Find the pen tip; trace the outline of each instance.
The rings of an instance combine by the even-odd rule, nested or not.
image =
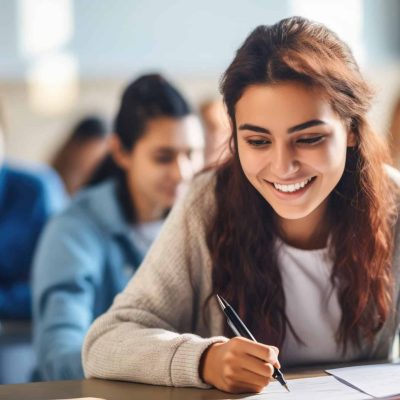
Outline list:
[[[226,306],[225,305],[223,301],[219,295],[217,293],[216,295],[217,301],[218,301],[222,309],[224,310]]]
[[[290,391],[287,385],[285,384],[284,386],[289,393]]]

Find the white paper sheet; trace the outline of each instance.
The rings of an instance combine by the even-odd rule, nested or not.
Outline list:
[[[340,378],[363,391],[375,397],[381,397],[392,396],[400,393],[400,364],[377,364],[373,365],[341,368],[327,370],[326,372]]]
[[[292,399],[301,400],[339,400],[353,400],[372,399],[372,397],[350,387],[331,376],[324,376],[311,378],[297,379],[287,381],[290,392],[287,392],[285,388],[280,385],[280,383],[275,381],[270,383],[261,393],[245,397],[245,399],[260,400],[276,400]]]
[[[86,397],[84,398],[77,398],[63,399],[66,400],[106,400],[102,398]],[[59,399],[54,399],[57,400],[61,400]]]

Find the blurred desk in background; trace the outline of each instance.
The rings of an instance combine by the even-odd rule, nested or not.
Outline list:
[[[32,332],[31,321],[2,320],[0,323],[0,384],[6,384],[25,383],[30,381],[35,364],[35,355],[32,344]]]

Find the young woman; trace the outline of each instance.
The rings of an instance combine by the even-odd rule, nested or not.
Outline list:
[[[107,163],[109,178],[80,194],[65,211],[50,222],[46,229],[36,253],[33,277],[34,327],[35,344],[38,360],[39,380],[82,379],[81,348],[85,334],[92,321],[109,307],[115,295],[122,290],[141,262],[163,222],[166,214],[175,201],[181,183],[189,179],[197,168],[195,160],[201,161],[203,138],[199,123],[191,113],[189,106],[177,90],[159,75],[148,75],[140,78],[128,86],[123,95],[121,105],[115,121],[115,131],[111,144],[114,164]]]
[[[390,177],[384,165],[385,155],[377,136],[370,130],[366,118],[371,96],[349,49],[327,27],[294,16],[271,26],[258,26],[239,49],[222,80],[222,91],[232,126],[232,156],[225,164],[198,177],[185,197],[172,211],[160,236],[137,274],[107,313],[99,318],[90,329],[84,344],[83,359],[86,376],[179,386],[215,387],[230,392],[259,391],[272,380],[273,367],[361,360],[388,359],[399,323],[399,256],[397,211],[398,191],[393,179],[400,180],[396,172]],[[236,309],[259,343],[242,338],[234,338],[216,301],[215,294],[221,295]]]

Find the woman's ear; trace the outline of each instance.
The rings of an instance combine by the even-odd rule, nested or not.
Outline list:
[[[357,138],[355,133],[351,130],[349,130],[347,136],[347,147],[355,147],[357,144]]]
[[[113,134],[112,134],[109,140],[110,151],[114,161],[121,169],[125,170],[125,171],[129,169],[130,159],[129,153],[126,151],[117,135]]]

